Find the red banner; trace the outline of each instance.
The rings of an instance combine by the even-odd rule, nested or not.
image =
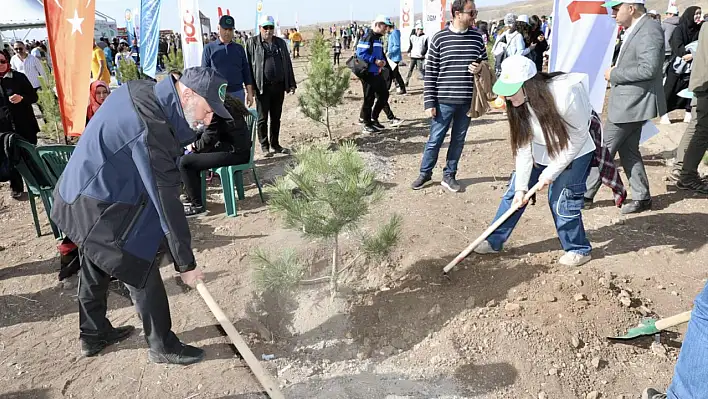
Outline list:
[[[95,4],[93,0],[45,0],[45,14],[50,48],[53,62],[57,93],[65,134],[71,136],[79,136],[84,130],[86,119],[86,112],[88,104],[95,17]]]

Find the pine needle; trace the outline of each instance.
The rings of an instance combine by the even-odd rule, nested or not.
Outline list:
[[[254,278],[257,288],[263,292],[268,291],[283,292],[292,291],[299,284],[303,277],[305,269],[305,266],[293,249],[287,248],[280,253],[273,257],[261,248],[256,248],[252,254],[251,258],[255,265],[254,272]]]
[[[402,217],[395,213],[388,222],[380,227],[378,231],[372,236],[365,235],[362,240],[362,250],[370,259],[382,259],[387,257],[400,240],[402,233]]]

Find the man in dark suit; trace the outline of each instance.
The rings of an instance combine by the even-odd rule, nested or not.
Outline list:
[[[611,88],[609,100],[607,121],[604,127],[604,140],[613,157],[619,152],[621,163],[628,177],[632,192],[632,201],[624,205],[621,210],[622,214],[630,214],[650,210],[652,205],[648,179],[639,148],[639,143],[643,126],[649,120],[666,113],[666,106],[662,82],[662,68],[664,57],[664,36],[660,25],[655,23],[646,13],[645,0],[633,0],[629,1],[609,1],[603,5],[612,8],[614,17],[619,25],[627,29],[619,54],[616,65],[606,71],[605,78],[610,82]],[[586,203],[591,203],[600,186],[601,182],[598,170],[593,169],[588,178],[588,190],[585,196]]]

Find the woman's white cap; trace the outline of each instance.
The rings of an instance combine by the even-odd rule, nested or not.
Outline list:
[[[519,55],[514,55],[505,59],[501,65],[501,73],[499,78],[493,88],[493,92],[498,95],[507,97],[512,96],[520,90],[524,83],[535,76],[538,72],[535,63],[527,57]]]

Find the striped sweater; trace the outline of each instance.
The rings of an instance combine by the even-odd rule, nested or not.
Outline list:
[[[472,75],[468,70],[468,66],[475,61],[487,60],[487,54],[481,34],[471,28],[463,33],[454,33],[449,27],[434,35],[430,42],[429,49],[427,55],[424,88],[424,103],[425,109],[435,108],[439,104],[470,104],[473,98],[474,80]]]

